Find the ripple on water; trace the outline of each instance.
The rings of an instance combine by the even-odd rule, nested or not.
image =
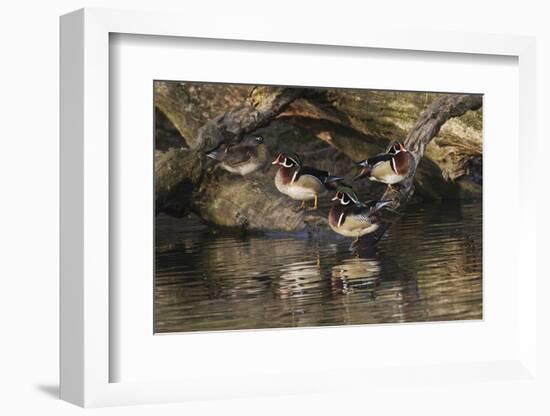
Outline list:
[[[417,205],[409,207],[405,214],[375,248],[362,248],[355,254],[349,252],[350,240],[337,237],[321,240],[284,236],[245,236],[216,232],[193,218],[176,219],[161,215],[156,220],[155,321],[156,332],[170,332],[379,323],[482,319],[482,218],[481,203],[460,205],[454,204]]]

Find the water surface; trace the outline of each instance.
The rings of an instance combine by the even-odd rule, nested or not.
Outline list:
[[[206,226],[195,218],[177,219],[163,215],[156,217],[155,332],[170,332],[383,323],[482,319],[482,215],[480,203],[462,204],[455,202],[443,204],[422,204],[410,205],[403,216],[376,246],[363,245],[354,253],[349,250],[351,240],[329,233],[321,238],[310,238],[307,234],[293,235],[240,235]]]

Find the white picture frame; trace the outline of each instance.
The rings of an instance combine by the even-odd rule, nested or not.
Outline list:
[[[82,407],[179,401],[200,398],[254,396],[276,391],[282,393],[310,393],[339,390],[350,386],[341,379],[353,379],[357,388],[402,377],[400,370],[383,367],[363,372],[344,368],[328,373],[327,382],[307,384],[305,380],[314,380],[318,375],[276,374],[265,380],[225,385],[232,377],[220,377],[219,381],[194,376],[184,381],[112,382],[109,369],[116,357],[110,349],[110,312],[111,304],[109,275],[112,264],[109,257],[110,221],[109,191],[111,162],[109,151],[109,35],[116,33],[157,36],[273,42],[284,44],[331,45],[335,47],[375,48],[446,53],[500,55],[517,57],[519,65],[519,139],[530,144],[519,147],[520,183],[517,274],[521,269],[522,279],[517,293],[518,339],[517,353],[505,360],[474,362],[465,364],[443,363],[434,366],[417,364],[414,379],[428,385],[444,373],[443,379],[478,384],[489,378],[517,382],[542,383],[537,367],[536,246],[536,217],[528,209],[535,185],[526,174],[529,158],[536,144],[535,119],[535,40],[529,37],[459,33],[442,33],[354,28],[329,34],[321,28],[304,33],[291,27],[283,32],[268,23],[260,27],[247,28],[245,33],[236,33],[231,23],[221,19],[205,28],[200,21],[187,20],[184,26],[178,14],[96,9],[83,9],[61,17],[61,340],[61,398]]]

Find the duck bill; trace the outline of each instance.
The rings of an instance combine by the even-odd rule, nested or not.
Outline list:
[[[365,167],[364,168],[363,167],[357,176],[353,177],[352,181],[355,181],[364,177],[368,176],[371,170]]]

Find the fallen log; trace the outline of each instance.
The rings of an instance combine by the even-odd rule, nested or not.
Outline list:
[[[272,152],[278,151],[285,141],[304,154],[304,160],[339,175],[349,174],[354,161],[381,151],[388,140],[377,131],[361,131],[364,120],[352,112],[349,116],[342,110],[346,105],[328,100],[316,94],[308,94],[299,89],[272,87],[231,87],[238,90],[223,89],[223,93],[232,96],[239,95],[241,101],[218,97],[206,107],[201,101],[193,102],[191,87],[181,84],[177,87],[157,87],[156,105],[174,125],[185,141],[187,148],[174,148],[157,152],[155,167],[156,205],[157,212],[166,212],[180,217],[191,210],[210,223],[247,230],[263,230],[298,231],[310,228],[322,229],[327,225],[323,217],[296,210],[297,204],[275,190],[272,180],[274,172],[261,172],[245,177],[236,176],[215,168],[204,158],[204,151],[224,142],[238,141],[248,133],[261,132]],[[459,95],[445,95],[436,99],[421,113],[406,139],[407,146],[412,146],[417,162],[414,173],[398,195],[383,195],[395,200],[394,209],[399,211],[413,192],[415,182],[423,197],[437,199],[448,192],[450,197],[468,189],[472,182],[466,181],[463,188],[457,180],[450,186],[439,166],[429,158],[424,158],[426,147],[437,135],[448,120],[481,107],[481,96]],[[369,187],[366,192],[370,198],[380,197],[384,189],[381,185],[365,182]],[[224,107],[219,101],[229,102],[230,110],[212,116],[212,112]],[[188,121],[183,114],[202,110],[201,116],[194,115]],[[471,195],[479,195],[480,186],[471,190]],[[214,92],[203,90],[202,94],[207,97]],[[189,107],[181,107],[186,99]]]
[[[236,227],[248,230],[268,230],[295,231],[305,228],[304,213],[296,210],[293,204],[289,204],[287,199],[275,189],[271,178],[260,174],[244,177],[229,174],[215,167],[205,159],[205,151],[215,147],[222,142],[227,143],[238,141],[247,134],[270,122],[291,102],[301,94],[302,90],[295,88],[262,87],[252,88],[241,104],[207,121],[199,128],[196,116],[186,120],[182,115],[182,101],[190,101],[191,88],[183,84],[174,85],[164,83],[157,87],[157,105],[167,116],[168,120],[175,120],[179,124],[174,124],[190,148],[172,148],[165,152],[157,152],[155,164],[155,194],[156,212],[164,212],[181,217],[192,210],[204,220],[221,226]],[[200,101],[191,104],[193,111],[200,111]]]

